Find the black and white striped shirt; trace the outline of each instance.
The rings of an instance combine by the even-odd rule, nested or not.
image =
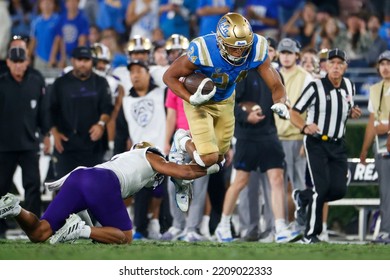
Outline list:
[[[292,109],[301,113],[307,110],[307,115],[306,124],[316,123],[320,130],[320,134],[333,138],[342,138],[345,132],[346,124],[350,111],[354,104],[353,101],[353,97],[355,94],[355,85],[347,78],[344,77],[339,88],[335,88],[326,75],[323,79],[318,79],[312,82],[306,87]]]

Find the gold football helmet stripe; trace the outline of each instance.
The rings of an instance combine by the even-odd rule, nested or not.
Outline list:
[[[255,56],[254,61],[263,61],[268,51],[268,45],[267,41],[263,36],[256,34],[254,35],[257,36],[258,40],[255,47]]]
[[[212,66],[214,66],[209,52],[205,41],[204,38],[200,37],[197,38],[192,41],[197,45],[200,63],[204,66],[214,67]]]

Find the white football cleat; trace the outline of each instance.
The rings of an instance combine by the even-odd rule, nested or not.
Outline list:
[[[172,162],[179,164],[183,164],[187,153],[184,147],[184,150],[180,145],[180,140],[184,138],[185,137],[190,137],[189,131],[182,129],[178,129],[175,133],[173,139],[172,145],[169,154],[169,161]]]
[[[14,195],[10,193],[7,193],[7,194],[0,198],[0,218],[4,218],[13,217],[17,216],[21,211],[21,207],[19,204],[20,202],[18,198]]]
[[[174,183],[175,189],[175,197],[176,203],[179,209],[183,212],[187,212],[189,207],[190,202],[192,198],[192,189],[194,180],[186,180],[178,179],[171,177],[171,181]]]
[[[73,242],[79,238],[82,229],[85,225],[85,222],[81,220],[79,216],[75,214],[71,214],[67,220],[66,218],[66,221],[65,225],[56,232],[50,239],[50,244],[62,243],[67,242]]]

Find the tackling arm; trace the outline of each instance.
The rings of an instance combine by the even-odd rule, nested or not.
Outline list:
[[[189,180],[194,179],[210,174],[217,173],[221,169],[222,165],[220,164],[214,164],[207,168],[202,167],[195,163],[191,164],[187,164],[181,165],[165,160],[162,156],[149,152],[147,154],[147,158],[151,165],[154,170],[164,175],[173,177],[178,179],[182,179]]]

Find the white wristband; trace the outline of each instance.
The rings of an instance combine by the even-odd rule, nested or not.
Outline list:
[[[100,122],[96,123],[104,128],[106,124],[104,121],[100,120],[98,121]]]
[[[219,172],[220,168],[220,165],[216,163],[217,164],[214,164],[207,168],[207,175],[213,174]]]

